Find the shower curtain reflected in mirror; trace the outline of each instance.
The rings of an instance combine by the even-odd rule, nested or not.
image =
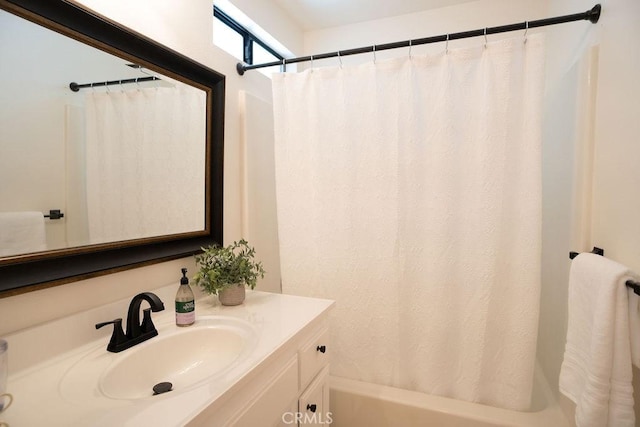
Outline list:
[[[534,369],[539,305],[541,232],[541,123],[544,45],[542,36],[521,37],[425,57],[414,56],[351,67],[314,69],[298,74],[280,74],[273,77],[277,201],[283,292],[337,300],[332,317],[332,375],[392,386],[518,410],[529,408]]]
[[[88,226],[91,244],[204,230],[205,216],[204,206],[205,160],[205,93],[175,82],[175,87],[136,88],[127,90],[95,91],[88,90],[85,99],[86,123],[86,171]]]

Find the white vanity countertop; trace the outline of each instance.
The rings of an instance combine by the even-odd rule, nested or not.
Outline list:
[[[253,291],[247,291],[247,299],[242,305],[233,307],[220,306],[216,297],[206,296],[196,300],[196,324],[200,316],[228,316],[249,323],[257,333],[257,341],[251,354],[220,376],[178,393],[173,392],[137,400],[114,399],[106,397],[96,388],[77,399],[68,398],[61,390],[61,383],[66,373],[88,353],[103,347],[105,354],[112,326],[96,331],[94,324],[122,316],[124,325],[129,301],[122,301],[9,335],[5,337],[9,343],[9,360],[10,370],[8,390],[14,397],[14,403],[0,417],[12,427],[31,426],[176,426],[185,424],[257,368],[270,356],[309,325],[326,317],[333,301]],[[164,301],[165,310],[151,315],[160,335],[176,327],[174,323],[173,297],[178,287],[172,286],[153,291]],[[190,349],[175,348],[176,354]],[[131,350],[125,350],[112,356],[122,355]]]

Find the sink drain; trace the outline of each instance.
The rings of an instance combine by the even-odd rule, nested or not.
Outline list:
[[[153,395],[163,394],[172,390],[172,383],[168,382],[162,382],[155,385],[154,384],[153,391]]]

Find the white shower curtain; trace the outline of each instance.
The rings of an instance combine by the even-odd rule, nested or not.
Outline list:
[[[205,137],[206,126],[205,111],[206,93],[175,82],[176,87],[138,88],[100,92],[87,91],[85,99],[86,117],[87,203],[90,243],[96,243],[204,230]]]
[[[283,292],[337,300],[331,326],[333,352],[331,370],[334,375],[519,410],[529,408],[533,377],[538,318],[541,236],[541,104],[543,89],[543,38],[532,35],[525,44],[521,38],[425,57],[410,57],[346,68],[311,69],[299,74],[280,74],[273,77],[277,198]]]

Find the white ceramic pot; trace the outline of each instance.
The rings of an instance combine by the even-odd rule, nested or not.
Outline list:
[[[246,293],[245,291],[245,287],[243,284],[233,285],[218,292],[218,298],[222,305],[229,306],[233,306],[242,304],[244,302]]]

